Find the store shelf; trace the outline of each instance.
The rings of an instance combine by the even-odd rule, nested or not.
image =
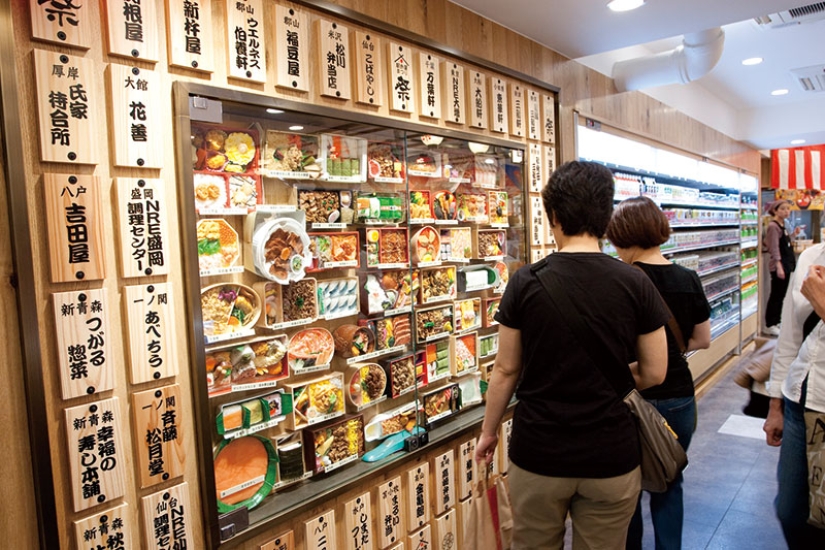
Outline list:
[[[697,275],[701,278],[706,276],[724,271],[731,269],[738,268],[740,264],[736,263],[731,263],[708,270],[701,272],[697,271]]]
[[[710,249],[715,247],[739,245],[739,240],[731,240],[729,241],[723,241],[705,244],[674,248],[675,249],[662,250],[662,254],[666,255],[689,251]]]
[[[756,220],[740,220],[739,224],[749,226],[758,225],[760,221]]]
[[[732,310],[733,315],[726,318],[722,321],[716,324],[712,323],[711,326],[711,339],[713,340],[717,338],[723,333],[739,324],[738,307],[736,310]]]
[[[759,240],[757,239],[749,239],[747,240],[743,240],[740,244],[741,248],[746,249],[755,248],[759,246]]]
[[[688,228],[693,229],[699,228],[700,229],[704,228],[719,227],[738,227],[740,222],[731,222],[723,223],[725,222],[709,223],[696,222],[694,223],[687,223],[671,224],[671,229],[684,229]]]
[[[742,309],[741,317],[743,321],[749,317],[757,313],[758,309],[757,305],[755,304],[746,308],[744,306]]]
[[[711,296],[707,296],[708,302],[713,302],[740,290],[739,285],[734,287],[730,288],[715,294]]]
[[[746,268],[757,264],[758,262],[758,258],[751,258],[753,259],[746,260],[741,263],[741,268]]]
[[[744,285],[758,280],[758,275],[754,275],[752,276],[741,280],[741,285]]]

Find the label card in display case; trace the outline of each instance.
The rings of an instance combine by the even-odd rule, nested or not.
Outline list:
[[[108,42],[108,52],[112,55],[154,62],[159,61],[158,50],[160,26],[156,7],[158,3],[138,0],[108,0],[101,3],[106,14]]]
[[[40,160],[44,162],[68,162],[80,164],[98,164],[98,148],[94,147],[99,129],[96,120],[97,99],[94,94],[95,81],[98,77],[95,62],[90,59],[42,50],[34,50],[34,64],[35,68],[40,137]]]
[[[458,467],[459,475],[459,488],[458,497],[460,501],[471,496],[474,482],[475,482],[475,466],[474,455],[476,442],[474,438],[462,444],[459,449]]]
[[[121,426],[118,397],[112,398],[65,409],[65,426],[67,437],[67,450],[74,511],[79,512],[125,495],[125,469],[128,465]]]
[[[407,471],[407,494],[408,530],[419,529],[429,522],[430,516],[430,484],[429,465],[426,461],[419,464],[415,467]]]
[[[388,46],[389,78],[389,88],[391,99],[390,110],[410,113],[415,112],[414,101],[413,97],[415,86],[412,62],[412,49],[399,43],[389,41]]]
[[[160,121],[164,119],[159,93],[158,76],[154,71],[114,64],[110,64],[108,69],[110,80],[110,94],[112,110],[110,114],[114,146],[114,164],[118,166],[152,168],[163,168],[163,144],[168,130],[160,126]]]
[[[466,75],[468,86],[468,92],[467,103],[469,114],[469,125],[473,127],[482,129],[487,127],[489,118],[488,109],[486,75],[478,71],[472,69],[468,69]]]
[[[138,541],[132,539],[131,518],[127,504],[123,504],[114,508],[106,510],[92,516],[74,522],[76,546],[77,550],[127,549],[139,547]]]
[[[266,82],[266,57],[263,0],[226,0],[226,11],[227,15],[226,24],[228,75],[238,79],[262,83]]]
[[[533,90],[529,90],[527,93],[527,111],[528,133],[528,138],[532,140],[539,140],[541,133],[541,128],[540,103],[539,94]]]
[[[375,547],[373,543],[374,538],[374,532],[372,531],[373,521],[371,510],[371,500],[370,493],[367,492],[347,502],[344,507],[345,523],[344,542],[343,540],[345,550],[373,550]]]
[[[539,261],[545,257],[546,253],[543,249],[539,248],[533,248],[531,251],[531,263],[535,263]]]
[[[464,124],[466,119],[465,110],[465,71],[463,66],[447,61],[441,63],[443,89],[444,120],[458,124]]]
[[[416,550],[429,550],[432,548],[431,529],[429,525],[427,525],[410,534],[408,538],[408,548]]]
[[[194,512],[189,503],[189,492],[188,485],[186,482],[149,495],[141,499],[144,533],[144,545],[149,550],[162,550],[195,548],[191,525],[195,521]],[[164,526],[159,530],[157,526]]]
[[[378,535],[379,547],[384,548],[402,541],[402,535],[404,532],[402,510],[403,505],[401,491],[401,478],[398,476],[378,486],[378,491],[379,515],[378,520],[379,530]]]
[[[335,515],[334,510],[329,510],[314,517],[310,520],[305,522],[305,541],[304,548],[307,550],[327,550],[337,548],[336,541],[336,534]]]
[[[548,178],[552,175],[556,168],[556,150],[554,146],[543,146],[544,154],[544,159],[545,173]]]
[[[532,246],[541,246],[543,243],[545,235],[544,225],[543,206],[542,200],[540,196],[530,195],[530,209],[531,231],[530,237]]]
[[[351,68],[349,32],[348,28],[338,23],[319,19],[316,23],[316,33],[319,44],[316,54],[316,59],[319,69],[319,83],[321,95],[342,99],[351,99]]]
[[[539,144],[530,143],[528,146],[528,168],[529,190],[533,193],[540,193],[544,184],[542,149]]]
[[[141,488],[146,488],[183,475],[186,456],[184,445],[184,430],[182,424],[182,404],[179,384],[175,384],[132,394],[132,410],[134,418],[134,441],[137,449]]]
[[[380,39],[375,35],[358,31],[355,35],[355,80],[356,102],[376,106],[384,105],[384,84],[385,80],[383,58]]]
[[[97,177],[46,173],[44,177],[44,196],[50,258],[51,283],[63,282],[100,280],[105,277],[103,230],[100,181]]]
[[[418,62],[419,101],[421,116],[436,119],[441,119],[441,100],[440,59],[432,54],[425,52],[417,52]]]
[[[308,58],[308,19],[307,15],[293,8],[281,5],[275,5],[275,32],[274,36],[276,56],[276,86],[306,92],[309,88],[309,74],[310,68]]]
[[[170,272],[169,261],[169,247],[168,216],[164,181],[160,179],[139,178],[116,178],[115,183],[117,192],[117,196],[121,267],[123,277],[140,277],[154,275],[165,275]]]
[[[434,458],[435,501],[435,514],[438,515],[455,506],[455,469],[454,452],[452,449]]]
[[[500,444],[501,448],[505,450],[509,449],[510,441],[512,434],[513,419],[511,418],[502,423],[501,427]],[[500,472],[505,473],[509,470],[510,461],[509,460],[509,456],[507,452],[502,452],[500,455],[500,464],[499,468]]]
[[[457,510],[451,510],[442,516],[435,518],[433,524],[433,531],[432,550],[455,550],[457,547]]]
[[[41,40],[84,49],[90,49],[93,33],[97,25],[97,21],[91,9],[92,3],[68,0],[37,1],[29,0],[32,25],[32,39]]]
[[[294,540],[294,531],[289,530],[276,537],[271,540],[260,545],[260,550],[296,550],[296,546]]]
[[[110,343],[109,314],[105,289],[92,289],[52,294],[53,301],[62,395],[63,400],[113,389],[115,377]]]
[[[510,83],[509,87],[510,95],[510,129],[509,133],[514,136],[521,137],[525,137],[525,129],[526,123],[525,116],[525,89],[519,84]]]
[[[210,73],[214,71],[214,61],[212,15],[212,0],[166,0],[169,65]]]
[[[555,99],[553,95],[544,93],[542,96],[541,122],[542,126],[542,141],[552,144],[555,144]]]
[[[131,384],[137,384],[178,375],[178,365],[173,361],[175,344],[174,323],[171,308],[173,302],[171,285],[167,283],[123,287],[123,292],[127,317],[128,336],[131,364]]]
[[[491,123],[490,128],[493,132],[504,133],[508,132],[509,111],[508,104],[507,83],[502,79],[495,77],[489,78],[490,86],[490,100],[492,105],[491,114]]]

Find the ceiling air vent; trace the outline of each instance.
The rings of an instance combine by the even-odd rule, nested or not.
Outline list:
[[[825,2],[818,2],[809,5],[755,18],[755,20],[759,27],[764,29],[773,28],[779,28],[791,25],[813,22],[825,19]]]
[[[799,84],[803,91],[808,92],[821,92],[825,91],[825,65],[819,65],[796,69],[790,71],[794,78]]]

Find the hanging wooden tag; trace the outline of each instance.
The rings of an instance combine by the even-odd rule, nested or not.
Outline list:
[[[96,176],[82,176],[59,174],[44,174],[44,195],[50,257],[51,282],[56,283],[64,282],[102,280],[105,276],[102,212],[100,182]]]
[[[109,309],[107,305],[105,288],[51,294],[53,301],[62,395],[63,400],[101,392],[114,388],[114,376],[110,342],[112,336],[109,330]]]
[[[182,423],[182,404],[179,384],[178,384],[132,394],[132,408],[134,419],[134,439],[137,449],[141,488],[150,487],[183,475],[186,456],[184,445],[184,431]]]
[[[431,531],[430,525],[427,525],[409,535],[408,540],[408,547],[415,550],[431,550],[432,546]]]
[[[524,137],[525,133],[525,107],[524,88],[518,84],[511,83],[509,86],[510,92],[510,134],[519,137]]]
[[[34,59],[39,117],[40,143],[40,160],[44,162],[65,162],[81,164],[98,164],[98,150],[94,146],[97,140],[96,101],[94,81],[98,77],[94,60],[47,51],[34,50]]]
[[[376,106],[384,105],[384,84],[385,80],[383,59],[380,38],[372,34],[358,31],[355,34],[355,45],[353,49],[355,53],[355,80],[356,102]]]
[[[112,111],[110,115],[114,146],[114,165],[119,166],[149,168],[163,168],[163,148],[166,128],[161,128],[162,113],[158,75],[152,71],[110,63],[108,70]]]
[[[106,14],[108,42],[108,51],[110,55],[139,59],[144,61],[155,62],[159,60],[158,52],[159,32],[161,28],[157,17],[156,2],[136,0],[108,0],[101,3]]]
[[[304,546],[306,550],[327,550],[336,548],[336,534],[335,515],[334,510],[329,510],[305,522],[305,544]]]
[[[532,140],[539,140],[541,133],[541,124],[540,107],[539,94],[533,90],[529,90],[527,94],[528,124],[528,137]]]
[[[541,146],[539,144],[529,143],[528,148],[529,178],[529,190],[533,193],[540,193],[544,183],[543,162]]]
[[[492,103],[490,128],[493,132],[504,133],[508,132],[508,123],[509,115],[508,104],[507,83],[502,79],[495,77],[489,78],[490,86],[490,99]]]
[[[186,482],[149,495],[141,499],[144,533],[144,543],[149,550],[162,550],[195,548],[191,525],[194,520],[194,510],[190,507],[189,500],[188,484]],[[160,530],[155,526],[164,526]]]
[[[441,63],[443,89],[443,103],[445,111],[444,119],[449,122],[460,124],[465,124],[465,94],[464,67],[453,62],[445,61]]]
[[[128,324],[128,337],[131,365],[131,384],[137,384],[178,375],[177,363],[173,360],[175,343],[173,318],[170,307],[173,302],[171,286],[167,282],[147,285],[129,286],[122,287]]]
[[[389,87],[391,99],[390,106],[391,110],[409,113],[415,112],[414,101],[413,97],[415,86],[412,64],[412,49],[399,43],[390,41],[388,45],[389,81]]]
[[[556,139],[555,138],[556,131],[555,124],[555,96],[548,94],[542,94],[542,141],[552,144],[555,144]]]
[[[488,109],[486,75],[478,71],[472,69],[468,69],[466,74],[468,83],[468,91],[467,100],[469,125],[474,128],[481,129],[487,128],[489,118]]]
[[[433,550],[454,550],[457,546],[457,512],[454,510],[450,510],[442,516],[435,518],[433,526]]]
[[[369,491],[347,502],[344,507],[345,522],[344,543],[345,550],[373,550],[374,533],[372,529],[373,521],[371,510],[371,497]]]
[[[276,81],[276,86],[306,92],[309,88],[309,73],[310,69],[308,59],[308,15],[298,10],[279,4],[275,6],[276,17],[275,21]]]
[[[504,421],[501,426],[501,434],[500,438],[502,449],[509,449],[509,447],[512,431],[513,420],[511,418]],[[507,473],[510,464],[509,457],[507,452],[501,452],[501,458],[500,471],[503,473]]]
[[[421,116],[434,119],[441,119],[441,104],[440,59],[432,54],[425,52],[417,52],[418,62],[419,102]]]
[[[540,196],[530,195],[530,202],[531,236],[531,246],[541,246],[544,240],[545,234],[543,218],[543,211],[542,200]]]
[[[459,474],[459,489],[458,496],[459,500],[466,499],[472,495],[472,490],[475,479],[475,463],[474,459],[475,445],[475,439],[470,439],[461,445],[459,449],[459,460],[458,464]]]
[[[113,398],[65,409],[65,426],[67,438],[68,455],[74,511],[78,512],[121,497],[125,494],[125,478],[124,471],[127,466],[127,460],[121,428],[118,397]]]
[[[548,178],[552,175],[556,168],[556,150],[554,146],[543,146],[544,154],[544,159],[545,173]]]
[[[213,48],[214,30],[212,26],[212,0],[167,0],[165,3],[168,22],[167,27],[169,59],[169,65],[210,73],[214,71],[214,57]]]
[[[79,550],[122,549],[138,548],[138,541],[132,539],[131,518],[127,503],[101,512],[92,516],[74,522],[76,547]]]
[[[408,530],[420,529],[429,522],[430,516],[430,492],[429,465],[426,461],[419,464],[415,467],[407,471],[407,494]]]
[[[228,72],[230,77],[253,82],[266,83],[266,57],[263,0],[226,0],[226,29]]]
[[[434,467],[435,493],[434,497],[435,507],[435,514],[438,515],[455,506],[455,472],[454,451],[451,449],[446,452],[434,458]]]
[[[260,550],[296,550],[294,539],[294,531],[289,530],[274,538],[268,542],[264,543],[260,546]]]
[[[86,50],[91,47],[92,37],[96,23],[89,8],[92,4],[75,0],[51,1],[36,1],[29,1],[32,25],[32,39],[39,40],[71,46]]]
[[[139,277],[168,274],[170,270],[169,261],[169,248],[168,217],[164,183],[162,179],[139,178],[116,178],[121,267],[123,277]]]
[[[403,526],[401,486],[401,478],[398,476],[382,484],[378,487],[379,519],[379,547],[383,548],[402,541],[401,539],[404,532]]]
[[[319,46],[315,58],[319,68],[319,85],[321,95],[342,99],[351,99],[351,64],[349,32],[348,28],[336,22],[332,22],[321,19],[316,22],[316,32]]]

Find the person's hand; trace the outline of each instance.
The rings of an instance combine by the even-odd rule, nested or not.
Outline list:
[[[782,407],[782,400],[773,398],[770,405],[768,415],[763,425],[763,430],[766,434],[766,441],[767,445],[776,447],[780,445],[782,440],[784,415]]]
[[[796,227],[795,227],[792,234],[794,237],[800,234],[802,230],[802,226],[798,226]]]
[[[481,434],[475,448],[475,453],[474,457],[476,462],[484,462],[486,466],[491,463],[493,459],[495,450],[499,439],[497,434],[490,435],[488,434]]]
[[[777,268],[776,273],[777,271],[777,277],[782,280],[786,279],[786,275],[784,269],[780,263],[777,263]]]

